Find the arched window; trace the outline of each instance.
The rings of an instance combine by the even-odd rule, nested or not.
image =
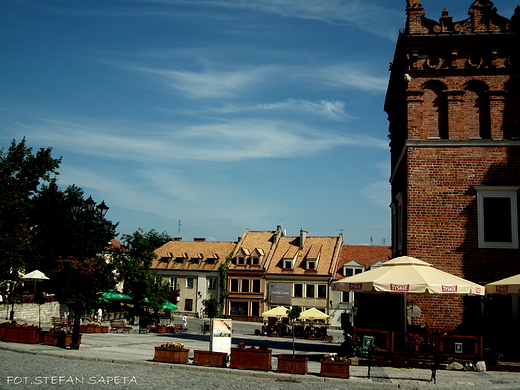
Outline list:
[[[446,88],[444,84],[438,81],[429,81],[423,87],[423,129],[425,130],[427,138],[436,138],[449,139],[448,122],[447,100],[445,92]]]
[[[465,92],[463,102],[463,108],[464,122],[463,120],[464,133],[470,138],[491,139],[490,118],[490,107],[488,93],[488,88],[485,83],[478,81],[469,81],[464,88]]]

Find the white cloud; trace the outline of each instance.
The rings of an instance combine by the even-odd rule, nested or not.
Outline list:
[[[168,88],[182,92],[188,97],[193,98],[223,98],[230,99],[239,96],[241,92],[263,80],[269,71],[268,67],[259,67],[251,69],[233,70],[229,71],[217,70],[188,71],[161,69],[156,69],[149,67],[128,67],[126,68],[152,79]]]
[[[373,93],[385,93],[387,88],[388,80],[388,76],[384,77],[375,77],[366,72],[363,65],[347,64],[335,64],[337,65],[328,66],[312,72],[312,73],[317,79],[322,80],[325,84],[335,88],[343,89],[350,88],[354,88]]]
[[[374,182],[370,184],[361,190],[360,189],[360,194],[371,202],[383,208],[388,210],[391,201],[390,190],[390,185],[387,179],[386,181],[382,181]]]
[[[290,18],[321,20],[327,23],[336,24],[347,24],[366,32],[393,40],[400,25],[396,25],[396,20],[400,22],[402,18],[402,13],[388,7],[384,7],[370,1],[355,0],[238,0],[136,0],[146,3],[179,4],[187,4],[191,6],[200,6],[233,9],[247,9],[260,12],[279,15]]]
[[[343,122],[352,117],[345,110],[345,103],[340,101],[328,101],[324,100],[313,102],[300,99],[286,99],[288,100],[278,102],[261,104],[230,104],[218,109],[214,109],[213,112],[224,113],[236,113],[247,112],[270,111],[289,111],[319,116],[336,121]]]

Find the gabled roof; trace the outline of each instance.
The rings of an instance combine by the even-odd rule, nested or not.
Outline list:
[[[303,275],[310,272],[305,268],[307,260],[317,260],[316,269],[313,275],[330,275],[334,273],[332,267],[335,267],[337,253],[339,249],[338,246],[342,244],[342,238],[341,235],[337,237],[320,237],[306,236],[303,248],[300,247],[300,237],[281,237],[271,259],[267,270],[267,274],[282,274]],[[291,271],[284,271],[283,266],[283,259],[292,259],[296,258]]]
[[[154,270],[187,270],[216,271],[222,262],[232,253],[236,243],[230,242],[194,241],[170,241],[154,251],[157,255],[156,259],[152,261],[150,268]]]
[[[235,254],[239,254],[248,256],[258,254],[256,255],[264,256],[260,265],[263,269],[268,254],[269,254],[274,243],[274,235],[273,231],[252,231],[247,228],[236,247]],[[232,270],[240,267],[231,263],[228,268]]]
[[[337,271],[341,270],[344,264],[346,264],[354,260],[364,265],[366,270],[372,265],[380,261],[385,262],[390,259],[391,259],[392,255],[390,247],[384,246],[360,245],[344,245],[342,248],[337,266]],[[344,277],[340,272],[336,272],[335,279],[340,279]]]

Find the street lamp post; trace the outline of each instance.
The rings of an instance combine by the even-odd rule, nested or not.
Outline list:
[[[108,211],[109,207],[105,204],[104,200],[96,206],[96,202],[92,198],[92,196],[89,196],[84,205],[76,205],[71,207],[71,211],[75,217],[81,213],[87,214],[89,218],[95,213],[102,218],[105,216]],[[80,294],[76,303],[74,313],[74,319],[73,330],[71,340],[70,348],[75,350],[79,349],[81,314],[84,308],[83,299]]]

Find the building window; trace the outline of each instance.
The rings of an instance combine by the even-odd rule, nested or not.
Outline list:
[[[237,264],[240,265],[245,265],[245,257],[241,256],[239,257],[237,257]]]
[[[392,209],[392,244],[393,254],[396,254],[403,249],[404,228],[403,213],[403,197],[402,193],[398,193],[391,207]]]
[[[239,290],[239,280],[237,279],[231,279],[230,282],[230,291],[234,292],[238,292]]]
[[[193,299],[185,299],[185,311],[192,311],[193,309]]]
[[[217,282],[217,278],[209,278],[208,281],[208,289],[216,289]]]
[[[177,278],[175,277],[171,277],[170,276],[169,281],[170,290],[178,290],[177,283]]]
[[[192,289],[194,285],[194,278],[192,278],[188,277],[186,280],[186,288]]]
[[[327,298],[327,285],[321,284],[317,286],[318,298]]]
[[[494,248],[515,249],[519,249],[518,230],[517,199],[517,192],[520,187],[516,186],[475,186],[477,193],[478,233],[478,243],[480,248]]]
[[[342,291],[341,294],[342,292],[341,302],[349,302],[351,301],[350,296],[351,298],[351,293],[346,291]]]
[[[245,292],[249,292],[249,280],[247,279],[242,279],[242,290],[240,291]]]
[[[312,284],[307,284],[306,287],[306,297],[309,298],[314,298],[315,296],[315,286]]]
[[[251,258],[251,263],[253,266],[257,266],[260,265],[260,258],[256,256],[252,257]]]
[[[307,270],[315,270],[316,268],[316,261],[314,260],[308,260],[307,263]]]
[[[303,285],[301,284],[294,284],[294,297],[303,297]]]
[[[231,301],[230,306],[231,315],[238,315],[247,316],[248,304],[247,302],[232,302]]]
[[[283,262],[283,269],[292,269],[293,267],[293,260],[291,259],[284,259]]]
[[[256,279],[252,280],[252,292],[258,293],[261,292],[260,284],[260,280],[259,279]]]

